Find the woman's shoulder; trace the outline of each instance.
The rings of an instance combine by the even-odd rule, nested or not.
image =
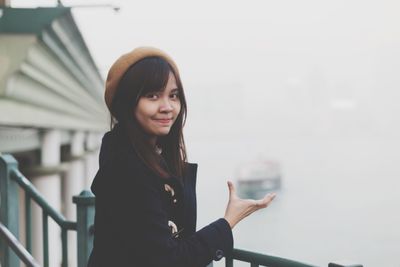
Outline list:
[[[122,190],[125,188],[133,188],[131,187],[147,184],[157,185],[157,178],[144,163],[129,142],[121,143],[121,140],[117,140],[111,131],[104,135],[99,157],[99,169],[93,181],[91,188],[95,195],[103,191],[108,192],[115,188]]]
[[[128,137],[118,127],[114,127],[111,131],[107,132],[103,137],[99,157],[99,164],[100,168],[113,168],[111,169],[121,168],[133,170],[140,170],[142,171],[146,169],[146,166],[136,151],[133,145],[130,141]]]
[[[197,175],[198,164],[196,163],[194,163],[186,162],[186,166],[185,175],[186,176],[196,177]]]
[[[198,164],[196,163],[186,162],[186,165],[191,168],[196,168],[197,170]]]
[[[96,196],[103,195],[108,196],[121,193],[126,193],[130,194],[133,192],[141,189],[146,190],[150,189],[160,191],[162,188],[162,184],[159,178],[146,168],[139,164],[134,164],[136,163],[128,164],[124,159],[124,162],[118,161],[98,170],[91,187],[92,191]]]

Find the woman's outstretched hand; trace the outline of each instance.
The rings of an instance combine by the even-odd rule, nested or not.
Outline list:
[[[242,199],[237,196],[236,190],[232,182],[228,180],[229,196],[229,202],[228,202],[224,217],[230,225],[232,229],[240,221],[254,212],[260,209],[266,208],[272,201],[276,195],[275,193],[271,193],[267,194],[264,198],[258,200],[248,199]]]

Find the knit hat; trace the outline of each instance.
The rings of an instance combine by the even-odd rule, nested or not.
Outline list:
[[[117,59],[110,69],[107,76],[105,91],[105,101],[108,108],[111,112],[113,98],[118,87],[119,83],[123,76],[130,66],[143,59],[149,57],[159,57],[167,61],[172,68],[176,75],[178,75],[178,69],[175,63],[170,56],[161,50],[151,47],[138,47],[132,51],[123,55]]]

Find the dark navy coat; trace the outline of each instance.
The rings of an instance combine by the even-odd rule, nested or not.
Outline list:
[[[232,252],[233,246],[233,240],[231,228],[226,220],[221,218],[196,232],[196,180],[197,164],[189,164],[183,179],[158,177],[142,162],[128,141],[126,134],[117,126],[112,130],[104,135],[100,155],[100,166],[91,188],[96,197],[96,207],[94,233],[94,246],[89,261],[89,267],[133,266],[142,267],[204,267],[213,260],[218,260]],[[177,227],[172,234],[172,224]]]

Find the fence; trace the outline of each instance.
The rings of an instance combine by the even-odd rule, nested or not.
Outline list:
[[[29,255],[32,251],[32,201],[36,202],[42,211],[43,245],[43,262],[45,267],[49,267],[49,246],[48,225],[49,217],[55,221],[61,229],[62,255],[62,267],[68,267],[68,248],[67,231],[77,231],[77,245],[78,267],[85,267],[91,250],[93,242],[93,235],[90,234],[90,228],[93,224],[94,220],[94,210],[95,196],[89,191],[82,191],[81,195],[73,197],[73,201],[77,206],[77,222],[67,221],[62,214],[50,206],[43,197],[32,184],[18,169],[17,161],[11,155],[1,155],[0,158],[0,221],[7,230],[0,231],[4,237],[0,241],[0,255],[2,255],[2,266],[11,267],[19,267],[20,257],[12,250],[22,252],[16,248],[20,247],[17,242],[19,237],[19,192],[18,187],[22,188],[25,195],[25,228],[26,251]],[[14,236],[14,240],[7,237],[6,231]]]

